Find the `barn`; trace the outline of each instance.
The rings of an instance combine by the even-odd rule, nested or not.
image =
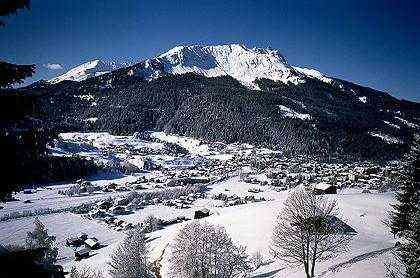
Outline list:
[[[324,182],[321,182],[313,186],[313,192],[318,195],[327,194],[337,194],[337,186],[329,184]]]

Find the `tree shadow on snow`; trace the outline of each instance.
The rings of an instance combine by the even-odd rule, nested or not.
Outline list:
[[[264,273],[253,276],[250,278],[262,278],[275,277],[273,276],[279,272],[285,268],[280,268],[275,270],[274,270]]]
[[[148,243],[160,238],[161,238],[161,236],[157,236],[152,238],[147,238],[145,242]]]

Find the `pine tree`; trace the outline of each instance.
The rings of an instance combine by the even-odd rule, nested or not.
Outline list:
[[[418,153],[419,149],[419,138],[415,136],[415,142],[413,142],[413,147],[411,152],[409,155],[409,164],[406,171],[401,174],[402,185],[401,190],[396,193],[396,203],[391,205],[393,209],[390,213],[390,224],[391,232],[395,235],[402,236],[411,231],[412,223],[413,218],[419,210],[418,205],[420,201],[420,187],[418,170],[419,171],[420,164]]]
[[[8,87],[14,84],[18,83],[22,83],[25,78],[32,76],[35,70],[35,65],[18,65],[5,62],[0,60],[0,88],[4,87]],[[23,9],[30,9],[30,0],[3,0],[0,4],[0,16],[7,16],[12,14],[16,14],[18,10]],[[5,27],[6,23],[0,20],[0,27]]]
[[[4,155],[6,161],[16,161],[15,167],[3,171],[8,174],[3,185],[0,190],[0,201],[6,200],[11,198],[13,192],[18,191],[20,185],[16,180],[17,173],[22,174],[18,166],[25,163],[28,159],[23,159],[18,155],[22,153],[24,158],[30,157],[25,149],[15,147],[19,144],[19,140],[15,139],[13,131],[17,130],[17,125],[16,116],[18,115],[19,120],[23,120],[23,116],[20,112],[26,111],[27,99],[17,95],[8,94],[1,96],[1,115],[2,121],[0,131],[0,144],[6,151]],[[0,60],[0,88],[9,87],[17,83],[22,83],[25,78],[32,76],[35,70],[35,65],[17,65]],[[0,0],[0,16],[7,16],[12,14],[16,14],[19,9],[29,8],[30,4],[30,0]],[[7,25],[0,19],[0,27]],[[21,127],[21,130],[27,130],[27,127]],[[28,153],[35,153],[36,148]],[[35,130],[32,134],[36,134]],[[11,176],[10,180],[7,178]]]
[[[12,14],[16,14],[19,9],[25,9],[23,8],[29,9],[30,7],[30,0],[2,0],[0,4],[0,16],[7,16]],[[0,27],[6,26],[5,25],[4,21],[0,21]]]
[[[24,79],[25,79],[33,75],[35,70],[35,65],[18,65],[5,62],[0,60],[0,88],[3,87],[9,87],[13,85],[14,84],[22,83]]]
[[[56,237],[48,234],[48,230],[46,229],[44,225],[37,217],[34,222],[35,227],[33,232],[27,232],[26,244],[28,249],[36,249],[41,248],[45,250],[43,257],[39,258],[40,262],[47,264],[52,264],[56,262],[58,253],[58,249],[54,245]]]
[[[390,224],[391,232],[395,235],[401,236],[402,235],[410,230],[410,223],[412,216],[416,209],[416,208],[413,204],[415,192],[415,188],[410,180],[406,180],[404,184],[400,191],[396,195],[397,203],[392,205],[393,210],[395,210],[391,212],[391,222]]]
[[[406,257],[408,258],[406,271],[407,277],[412,278],[420,278],[420,154],[415,162],[414,179],[414,184],[417,188],[417,192],[415,193],[416,207],[416,212],[412,220],[410,228],[410,233],[408,237],[408,242],[405,246],[406,251]]]

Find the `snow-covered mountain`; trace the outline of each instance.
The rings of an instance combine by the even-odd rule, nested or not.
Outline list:
[[[301,78],[287,62],[283,55],[277,50],[269,48],[248,48],[241,44],[232,44],[228,45],[204,46],[195,45],[191,46],[178,46],[158,56],[156,59],[163,63],[166,72],[174,74],[180,74],[192,72],[209,77],[228,75],[233,77],[248,87],[255,87],[254,79],[261,78],[265,78],[278,81],[297,83],[302,82]]]
[[[399,100],[386,93],[343,80],[327,76],[314,69],[291,66],[279,51],[268,48],[249,48],[240,44],[209,46],[178,46],[160,55],[123,68],[123,64],[107,63],[97,60],[79,66],[47,83],[42,83],[22,89],[25,93],[45,96],[37,100],[39,113],[55,130],[108,131],[117,134],[127,134],[147,130],[165,131],[204,139],[226,142],[240,142],[272,146],[290,154],[326,155],[341,154],[356,158],[393,158],[408,150],[411,135],[420,129],[420,108],[418,104]],[[250,89],[260,89],[260,93],[256,94]],[[63,80],[73,80],[82,82],[61,82]],[[81,80],[96,76],[87,82]]]
[[[47,81],[52,84],[55,84],[65,80],[78,81],[82,81],[88,78],[101,75],[108,72],[124,67],[128,66],[129,64],[124,62],[106,61],[97,59],[82,64],[76,67],[61,75]]]
[[[249,48],[242,44],[229,44],[225,45],[203,46],[200,45],[184,46],[177,46],[162,54],[150,59],[145,60],[143,66],[129,73],[138,75],[148,80],[154,79],[161,76],[166,73],[173,74],[196,73],[208,77],[225,76],[227,75],[233,77],[246,86],[253,89],[259,89],[254,81],[262,78],[294,84],[304,83],[306,78],[316,78],[324,82],[332,83],[332,80],[316,70],[290,66],[283,55],[277,50],[270,48]],[[111,63],[100,60],[95,60],[76,67],[64,74],[49,81],[51,83],[56,83],[66,80],[80,81],[129,65],[126,63]]]

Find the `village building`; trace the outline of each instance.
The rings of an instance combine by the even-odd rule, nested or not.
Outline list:
[[[90,248],[91,249],[98,249],[100,246],[100,244],[97,238],[89,238],[84,241],[85,246]]]
[[[210,214],[210,210],[206,208],[203,209],[195,211],[194,215],[194,219],[200,219],[206,217],[208,217]]]
[[[324,194],[337,194],[337,186],[329,184],[330,183],[321,182],[319,183],[314,185],[313,187],[313,191],[314,193],[319,195]]]

